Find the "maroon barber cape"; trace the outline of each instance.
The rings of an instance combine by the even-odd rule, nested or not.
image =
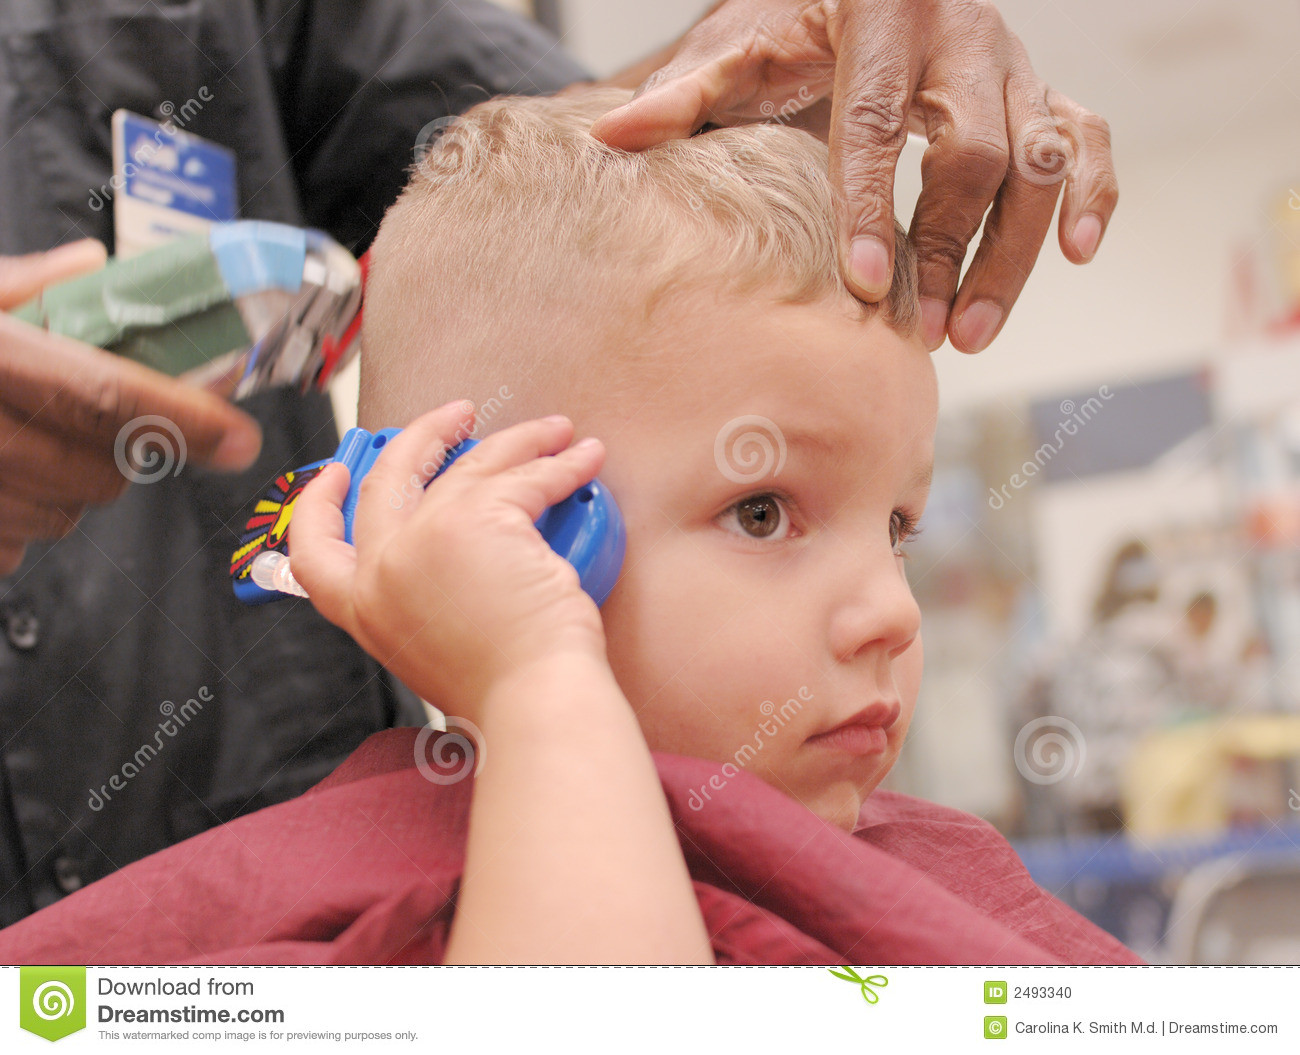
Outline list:
[[[416,964],[442,961],[464,861],[473,780],[433,783],[416,764],[417,729],[396,729],[374,734],[330,777],[299,798],[258,811],[144,858],[0,932],[0,962],[8,964]],[[1007,842],[987,823],[971,815],[892,792],[878,791],[867,800],[854,835],[822,822],[806,808],[745,772],[730,776],[704,803],[698,793],[723,767],[700,759],[656,754],[656,763],[719,964],[1141,964],[1126,947],[1036,886]],[[438,758],[438,738],[419,746]]]

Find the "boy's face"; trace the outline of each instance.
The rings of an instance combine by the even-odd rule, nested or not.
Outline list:
[[[895,335],[878,315],[865,324],[851,316],[847,300],[807,305],[766,304],[754,298],[729,298],[679,313],[643,365],[636,399],[574,418],[581,434],[599,435],[609,451],[600,475],[618,501],[628,525],[628,550],[621,579],[603,609],[611,667],[636,711],[651,749],[731,763],[726,776],[745,769],[802,802],[825,820],[851,830],[863,800],[878,785],[898,756],[916,702],[922,670],[920,614],[906,580],[899,531],[920,517],[927,498],[937,411],[937,383],[930,356],[918,340]],[[701,788],[694,809],[730,792],[725,785]],[[833,736],[822,735],[857,716],[861,723]]]

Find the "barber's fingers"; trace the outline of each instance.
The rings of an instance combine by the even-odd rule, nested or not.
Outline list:
[[[961,269],[970,244],[1008,175],[1009,153],[1002,83],[987,79],[958,96],[937,101],[927,116],[929,144],[922,161],[922,188],[913,217],[909,236],[916,250],[923,337],[928,349],[938,348],[945,335],[950,306],[957,291]]]
[[[18,539],[10,539],[0,536],[0,577],[8,575],[15,571],[21,566],[25,551],[26,542]]]
[[[376,548],[408,518],[422,501],[425,487],[441,466],[446,451],[471,434],[474,427],[474,406],[469,400],[457,400],[421,415],[389,441],[361,483],[353,524],[353,540],[359,547]]]
[[[948,330],[955,348],[971,354],[983,350],[997,335],[1016,302],[1035,263],[1052,220],[1061,187],[1069,177],[1076,160],[1071,129],[1051,112],[1046,101],[1047,89],[1032,72],[1026,56],[1014,67],[1006,86],[1007,124],[1011,147],[1006,176],[986,221],[980,243],[952,304]]]
[[[106,503],[118,497],[126,488],[128,480],[110,450],[95,449],[34,425],[21,423],[0,406],[0,494],[20,497],[50,505],[78,505]]]
[[[832,6],[805,0],[729,0],[715,5],[677,44],[670,60],[646,79],[629,102],[600,117],[591,128],[593,137],[623,150],[641,150],[671,139],[688,137],[707,123],[728,124],[762,120],[801,123],[798,115],[828,95],[833,84],[836,58],[827,24]]]
[[[983,235],[951,308],[948,330],[955,348],[970,353],[981,351],[996,337],[1022,291],[1050,227],[1061,188],[1066,188],[1060,218],[1060,242],[1063,253],[1076,264],[1091,260],[1116,204],[1118,191],[1110,157],[1109,134],[1104,121],[1037,81],[1025,56],[1014,68],[1007,84],[1007,116],[1012,145],[1007,177],[985,222]]]
[[[117,444],[130,439],[123,430],[155,426],[170,434],[178,460],[229,471],[247,468],[256,457],[261,445],[261,429],[253,418],[218,396],[111,353],[30,325],[0,312],[0,403],[16,417],[112,455]]]
[[[48,506],[22,497],[0,493],[0,576],[8,575],[21,565],[26,543],[37,539],[48,540],[62,538],[73,530],[85,507],[75,505],[67,507]]]
[[[342,506],[350,485],[350,471],[342,463],[333,463],[324,467],[296,499],[289,530],[290,567],[294,577],[307,592],[316,608],[330,621],[346,629],[351,629],[351,598],[356,566],[356,550],[344,540],[344,525]]]
[[[10,310],[34,298],[44,287],[103,267],[107,259],[106,247],[96,239],[87,238],[47,251],[18,256],[0,256],[0,310]]]
[[[859,7],[845,9],[838,48],[829,139],[829,165],[831,182],[840,200],[840,248],[843,273],[861,299],[875,303],[887,296],[892,280],[895,219],[893,193],[896,169],[907,138],[913,98],[920,74],[921,56],[911,33],[882,34],[871,13]]]
[[[12,493],[0,492],[0,537],[27,540],[62,538],[71,532],[85,509],[85,505],[74,503],[64,505],[46,502]]]
[[[747,3],[734,0],[710,12],[681,39],[671,59],[642,84],[631,101],[602,116],[593,124],[590,134],[609,145],[629,151],[642,150],[668,140],[688,137],[708,122],[722,120],[725,113],[751,99],[762,85],[774,56],[784,42],[757,31],[764,20],[763,0]],[[757,111],[751,117],[770,116]]]
[[[1055,91],[1048,91],[1048,103],[1054,113],[1066,117],[1076,131],[1073,141],[1076,154],[1074,167],[1067,180],[1059,218],[1059,241],[1063,254],[1074,263],[1086,263],[1094,257],[1117,205],[1119,193],[1113,160],[1109,125],[1104,119]]]
[[[709,121],[709,100],[717,95],[719,70],[713,67],[704,67],[667,79],[662,78],[662,71],[655,73],[655,86],[637,96],[630,102],[603,115],[594,122],[590,131],[593,137],[614,147],[630,151],[640,151],[672,139],[688,137]]]

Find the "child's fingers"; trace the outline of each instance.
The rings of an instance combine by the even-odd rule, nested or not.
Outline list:
[[[543,456],[500,474],[493,485],[504,499],[519,506],[532,521],[536,521],[548,507],[563,501],[596,476],[604,460],[605,450],[598,440],[588,439],[553,456]]]
[[[395,529],[418,505],[425,487],[441,465],[445,451],[471,433],[474,420],[474,406],[469,400],[457,400],[429,412],[416,419],[388,443],[361,484],[353,524],[353,542],[365,546],[379,537]]]
[[[447,479],[454,474],[459,480],[472,475],[481,478],[493,476],[545,456],[555,454],[566,448],[573,436],[573,424],[567,417],[557,415],[546,418],[525,421],[488,436],[475,448],[458,459],[447,471]]]
[[[327,618],[339,625],[344,625],[356,562],[355,549],[345,542],[342,504],[349,488],[350,474],[346,466],[335,463],[325,466],[296,499],[289,531],[290,568],[294,577],[307,591],[314,605]]]

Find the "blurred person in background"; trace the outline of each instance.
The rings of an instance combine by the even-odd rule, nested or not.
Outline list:
[[[1247,676],[1248,658],[1243,649],[1233,650],[1225,648],[1217,595],[1209,590],[1200,590],[1191,597],[1167,642],[1162,643],[1181,688],[1183,714],[1174,717],[1191,718],[1230,714],[1246,707],[1250,681]]]
[[[1111,558],[1093,606],[1093,620],[1081,640],[1049,649],[1037,664],[1014,711],[1022,730],[1033,721],[1038,723],[1018,745],[1016,760],[1029,800],[1027,812],[1034,836],[1118,831],[1125,824],[1120,805],[1120,782],[1124,764],[1138,737],[1163,723],[1180,709],[1184,693],[1169,657],[1166,640],[1174,628],[1161,604],[1161,571],[1147,544],[1135,538],[1121,545]]]

